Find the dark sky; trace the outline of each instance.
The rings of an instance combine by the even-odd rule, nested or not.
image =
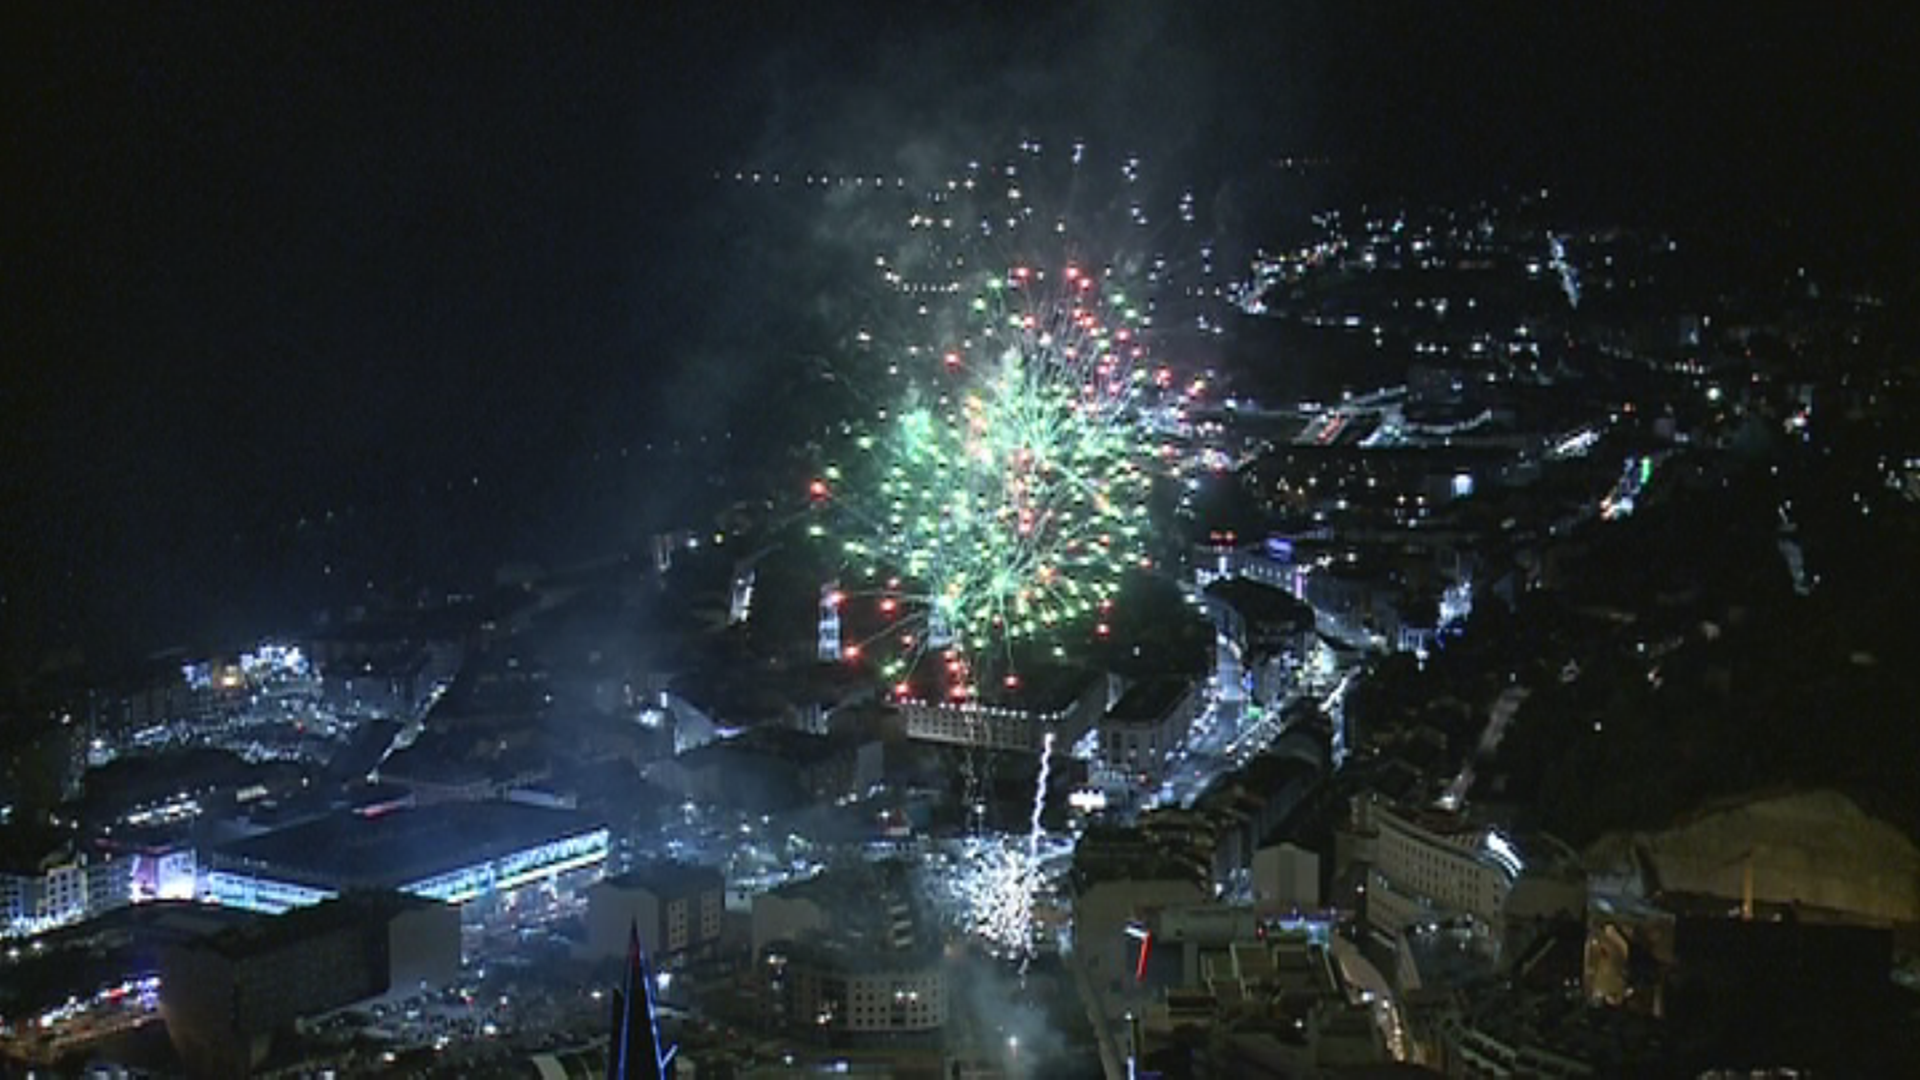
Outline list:
[[[791,250],[775,250],[711,178],[738,166],[890,169],[990,152],[1023,135],[1083,136],[1225,185],[1290,152],[1336,157],[1353,189],[1441,197],[1553,181],[1601,213],[1911,237],[1916,88],[1904,25],[1822,6],[1673,12],[1658,4],[722,4],[650,2],[599,6],[536,4],[10,5],[0,16],[0,515],[0,647],[14,669],[69,643],[111,654],[291,624],[372,581],[378,591],[453,585],[510,558],[547,558],[619,544],[673,502],[684,471],[642,451],[763,426],[766,380],[805,336]]]

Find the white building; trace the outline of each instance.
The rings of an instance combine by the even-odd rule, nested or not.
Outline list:
[[[1169,677],[1144,681],[1131,688],[1099,723],[1099,750],[1102,765],[1116,777],[1148,787],[1157,785],[1165,772],[1171,754],[1184,744],[1198,709],[1199,696],[1195,685],[1186,678]]]
[[[0,872],[0,914],[5,920],[0,936],[13,937],[28,936],[84,919],[88,913],[88,875],[84,861],[65,851],[56,851],[32,865],[23,865]]]
[[[1370,796],[1355,800],[1363,856],[1370,864],[1367,876],[1365,912],[1369,929],[1390,939],[1411,926],[1466,918],[1496,958],[1508,948],[1511,931],[1523,931],[1562,912],[1570,914],[1584,910],[1585,878],[1567,869],[1563,854],[1543,843],[1529,846],[1537,855],[1546,854],[1545,865],[1530,866],[1519,845],[1498,827],[1470,821],[1458,814],[1409,811],[1392,807]],[[1525,902],[1515,904],[1516,892]]]
[[[588,888],[587,951],[591,958],[604,959],[625,955],[631,933],[637,933],[640,944],[647,954],[663,962],[717,948],[723,932],[725,879],[716,869],[677,863],[657,863],[637,867],[618,876],[606,878]]]
[[[1357,804],[1362,832],[1371,831],[1373,842],[1367,883],[1366,918],[1372,929],[1391,935],[1414,925],[1467,916],[1492,929],[1499,924],[1507,896],[1522,869],[1517,857],[1508,858],[1490,837],[1498,835],[1453,815],[1431,814],[1418,818],[1364,796]]]
[[[1069,746],[1084,736],[1111,703],[1111,681],[1104,673],[1052,672],[1031,682],[1047,681],[1047,687],[1026,689],[997,701],[964,700],[948,701],[931,698],[903,697],[896,702],[910,739],[999,750],[1038,753],[1045,735],[1053,732],[1057,746]]]

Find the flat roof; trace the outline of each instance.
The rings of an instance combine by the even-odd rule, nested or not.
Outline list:
[[[977,687],[978,696],[961,702],[949,699],[945,691],[949,683],[941,653],[930,650],[907,675],[904,681],[910,689],[909,697],[923,703],[939,706],[980,706],[1028,711],[1038,713],[1058,713],[1079,702],[1092,684],[1105,679],[1103,672],[1078,666],[1042,663],[1023,666],[1013,673],[1013,682],[1007,683],[1003,677],[983,678]]]
[[[620,874],[606,877],[601,884],[615,889],[634,889],[643,888],[661,896],[681,896],[711,889],[715,890],[724,889],[725,879],[721,872],[711,867],[669,860],[663,860],[639,864]]]
[[[863,940],[847,934],[828,932],[780,944],[789,959],[821,967],[861,974],[917,971],[931,967],[938,971],[942,966],[942,953],[938,944],[917,932],[909,945],[897,949],[883,941]]]
[[[604,822],[574,811],[502,801],[444,803],[418,808],[402,809],[369,817],[345,810],[284,829],[222,845],[212,851],[213,869],[240,870],[333,888],[394,889],[441,874],[604,827]]]
[[[1206,587],[1205,592],[1232,607],[1245,619],[1258,623],[1280,623],[1308,628],[1314,625],[1313,608],[1281,589],[1245,578],[1229,578],[1214,581]]]
[[[405,911],[446,907],[441,902],[395,892],[357,892],[309,906],[295,908],[282,914],[260,918],[221,931],[203,939],[202,945],[231,959],[268,955],[297,942],[328,933],[340,927],[360,925],[372,920],[387,920]]]
[[[1127,721],[1157,723],[1167,715],[1194,686],[1193,682],[1181,676],[1163,676],[1144,680],[1130,687],[1109,713],[1109,720],[1121,722]]]
[[[846,741],[781,726],[758,726],[731,738],[716,740],[679,756],[697,761],[708,758],[727,761],[742,753],[756,753],[776,758],[783,762],[797,765],[810,764],[829,759],[846,748]]]

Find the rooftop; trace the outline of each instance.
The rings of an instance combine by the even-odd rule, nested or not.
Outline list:
[[[873,865],[851,864],[828,870],[808,879],[783,885],[771,894],[787,900],[806,900],[830,911],[830,927],[806,934],[801,940],[787,943],[787,952],[843,967],[873,970],[918,963],[938,952],[938,945],[914,895],[904,864],[892,862]]]
[[[870,974],[940,966],[942,955],[937,943],[923,936],[915,936],[906,948],[895,948],[861,938],[838,933],[812,936],[802,940],[782,943],[781,948],[789,960],[840,971]]]
[[[243,839],[213,850],[214,866],[267,871],[287,878],[334,888],[390,889],[549,842],[576,836],[604,826],[591,817],[571,811],[501,801],[445,803],[421,808],[402,809],[368,818],[347,810],[270,833]]]
[[[388,920],[406,911],[441,907],[440,902],[395,892],[365,892],[350,894],[314,905],[294,909],[281,915],[258,919],[221,931],[204,940],[203,945],[231,959],[268,955],[292,944],[343,927]]]
[[[1084,668],[1064,665],[1033,664],[999,679],[981,681],[978,698],[964,701],[964,705],[1027,711],[1044,714],[1058,713],[1074,705],[1088,692],[1090,684],[1105,677],[1101,673]],[[937,704],[962,704],[948,698],[946,689],[950,684],[940,656],[930,652],[910,673],[904,684],[910,689],[905,698]]]
[[[1156,723],[1165,717],[1194,686],[1189,680],[1175,675],[1144,680],[1130,687],[1108,714],[1110,720],[1125,722],[1139,722]]]
[[[1249,622],[1259,624],[1277,624],[1304,629],[1314,626],[1313,609],[1283,590],[1246,578],[1227,578],[1214,581],[1206,587],[1206,593],[1227,604]]]
[[[603,885],[620,889],[645,889],[658,895],[679,896],[724,888],[725,880],[720,872],[710,867],[674,861],[664,860],[639,864],[622,873],[604,878]]]
[[[1175,880],[1198,884],[1205,876],[1205,871],[1193,861],[1173,853],[1140,828],[1105,825],[1088,827],[1073,854],[1073,872],[1079,890],[1083,892],[1103,882],[1138,882]]]

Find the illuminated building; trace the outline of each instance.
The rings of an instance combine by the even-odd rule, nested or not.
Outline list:
[[[173,900],[192,899],[197,878],[194,852],[191,847],[179,846],[143,850],[132,854],[132,879],[130,883],[130,899],[135,903],[151,900]]]
[[[6,920],[0,926],[0,936],[26,936],[82,920],[88,913],[88,874],[84,860],[74,857],[70,851],[61,849],[37,860],[0,870],[0,917]]]
[[[1052,732],[1058,745],[1073,745],[1096,722],[1110,702],[1109,678],[1092,673],[1065,671],[1028,673],[1018,690],[987,700],[945,700],[931,696],[904,696],[896,701],[910,739],[1038,754],[1045,734]]]
[[[817,654],[822,662],[836,662],[842,658],[842,641],[840,608],[844,599],[836,582],[830,582],[822,586],[819,607]]]
[[[443,804],[370,816],[343,812],[278,831],[237,841],[209,852],[202,897],[213,902],[271,913],[313,904],[352,889],[389,889],[464,906],[550,879],[570,887],[598,877],[607,855],[609,832],[604,824],[572,811],[500,801]]]
[[[74,923],[135,902],[136,862],[119,850],[100,845],[76,845],[70,838],[59,835],[29,835],[6,838],[5,851],[0,851],[0,937],[28,937]]]
[[[1533,918],[1554,910],[1584,911],[1585,880],[1563,872],[1565,859],[1546,844],[1530,844],[1525,855],[1518,843],[1497,827],[1470,821],[1458,814],[1397,810],[1376,799],[1356,800],[1361,837],[1371,839],[1371,863],[1366,882],[1365,920],[1373,932],[1391,937],[1414,926],[1467,918],[1489,954],[1498,958],[1507,948],[1509,929],[1522,929],[1513,916],[1522,908]],[[1522,905],[1513,904],[1517,890],[1526,892]],[[1529,866],[1529,854],[1543,865]]]

